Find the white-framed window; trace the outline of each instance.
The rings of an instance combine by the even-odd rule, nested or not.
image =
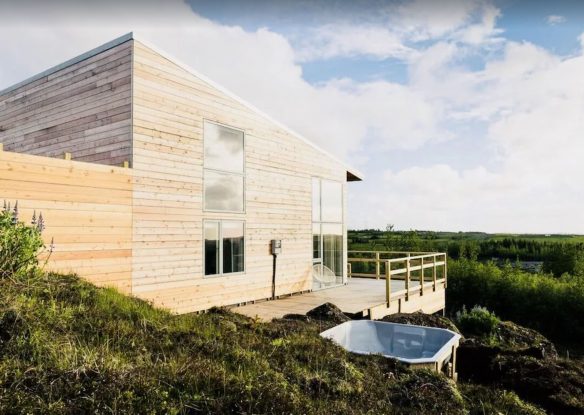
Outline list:
[[[245,139],[243,131],[208,121],[204,121],[203,141],[204,145],[204,174],[203,197],[204,211],[213,211],[243,213],[245,209]]]
[[[340,279],[343,275],[343,190],[342,183],[318,178],[312,178],[312,210],[313,232],[313,262],[321,264],[335,274]]]
[[[245,224],[243,221],[221,220],[205,220],[203,226],[204,238],[204,276],[217,276],[238,273],[243,273],[245,270]]]

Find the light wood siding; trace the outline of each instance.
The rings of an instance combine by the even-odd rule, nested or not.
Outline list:
[[[53,157],[62,157],[65,152],[72,153],[72,159],[110,165],[120,165],[131,157],[131,54],[132,40],[117,46],[0,95],[0,141],[8,151]]]
[[[337,162],[222,92],[135,40],[134,44],[133,119],[134,217],[133,268],[133,294],[178,312],[188,312],[264,298],[271,296],[272,262],[269,244],[271,239],[282,239],[282,252],[277,261],[277,295],[311,289],[312,245],[311,197],[311,175],[346,183],[346,169]],[[204,213],[202,206],[203,171],[203,150],[202,131],[204,119],[245,130],[246,178],[246,214]],[[246,273],[228,276],[203,278],[203,246],[202,225],[204,219],[225,219],[246,220]]]
[[[18,201],[20,221],[29,222],[34,213],[42,213],[46,226],[43,236],[47,246],[54,237],[54,250],[47,264],[50,270],[76,273],[98,285],[114,286],[125,293],[131,293],[132,217],[132,190],[131,169],[121,168],[0,151],[0,197],[14,206],[14,202]]]

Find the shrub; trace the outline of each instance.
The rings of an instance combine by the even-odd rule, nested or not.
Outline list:
[[[500,319],[493,313],[491,313],[488,309],[478,306],[474,306],[469,312],[464,305],[462,310],[456,313],[456,324],[465,335],[474,335],[482,337],[490,337],[495,334],[495,330],[500,322]]]
[[[0,278],[15,277],[23,274],[38,265],[38,253],[44,246],[41,234],[44,227],[42,215],[39,215],[38,220],[33,214],[32,224],[28,225],[19,221],[18,214],[18,202],[12,208],[4,202],[4,206],[0,216]]]
[[[513,321],[521,325],[537,330],[552,340],[572,344],[584,341],[584,319],[580,318],[584,313],[584,286],[582,278],[566,275],[561,278],[543,274],[533,274],[508,266],[500,268],[493,263],[483,263],[463,259],[448,261],[447,311],[452,314],[464,306],[469,307],[480,304],[496,313],[501,319]]]

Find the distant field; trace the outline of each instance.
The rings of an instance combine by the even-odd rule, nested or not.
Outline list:
[[[446,252],[450,258],[457,259],[461,258],[476,259],[485,261],[494,260],[503,263],[510,261],[523,264],[531,269],[533,262],[538,262],[537,269],[541,268],[546,272],[559,276],[565,273],[584,275],[584,235],[549,234],[492,234],[477,232],[436,232],[412,230],[408,231],[366,229],[364,230],[349,230],[348,235],[348,250],[372,251],[394,251],[427,252],[431,251]]]
[[[475,240],[473,241],[499,240],[510,239],[531,241],[544,242],[584,243],[584,235],[570,234],[513,234],[497,233],[493,234],[478,232],[445,232],[415,231],[421,240],[430,240],[436,243],[447,243],[452,241]],[[348,230],[349,238],[360,239],[360,245],[369,241],[384,239],[385,231],[379,230]],[[395,231],[396,236],[405,233],[405,231]]]

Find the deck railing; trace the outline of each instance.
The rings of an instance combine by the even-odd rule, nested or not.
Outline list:
[[[447,258],[446,253],[424,252],[378,251],[348,251],[348,277],[371,278],[379,279],[384,278],[386,283],[386,300],[388,308],[392,299],[391,280],[404,280],[404,297],[407,302],[412,291],[419,290],[419,295],[424,295],[424,291],[429,289],[436,291],[437,285],[442,284],[446,287],[447,273]],[[417,282],[416,286],[412,288],[412,282]]]

